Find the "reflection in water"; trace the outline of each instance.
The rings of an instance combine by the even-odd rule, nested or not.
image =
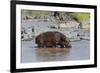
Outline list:
[[[57,54],[63,54],[69,52],[69,49],[71,48],[37,48],[36,50],[38,54],[47,54],[51,55],[52,54],[56,55]]]
[[[37,48],[36,51],[36,55],[38,60],[43,61],[55,61],[59,60],[60,61],[64,59],[62,58],[65,58],[69,52],[71,50],[68,48]]]
[[[22,46],[21,51],[22,49],[21,54],[21,62],[24,63],[39,62],[55,61],[60,61],[75,60],[83,60],[90,59],[90,44],[89,40],[81,40],[83,41],[71,42],[72,46],[72,48],[37,48],[34,46],[38,46],[32,41],[22,41]]]

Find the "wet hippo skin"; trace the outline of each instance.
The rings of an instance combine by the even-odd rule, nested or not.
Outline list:
[[[36,37],[35,42],[38,46],[40,48],[53,48],[57,47],[64,48],[71,48],[72,47],[70,43],[70,40],[63,34],[59,32],[55,31],[50,31],[42,33],[37,36]]]

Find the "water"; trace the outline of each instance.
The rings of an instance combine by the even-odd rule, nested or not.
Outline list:
[[[21,56],[21,62],[23,63],[27,63],[40,62],[55,61],[60,61],[75,60],[85,60],[90,59],[90,41],[88,40],[83,40],[79,41],[71,42],[72,46],[72,48],[68,49],[66,47],[67,51],[65,52],[59,53],[53,54],[55,53],[51,54],[53,53],[49,54],[45,53],[43,54],[42,52],[42,54],[38,52],[37,51],[38,48],[36,48],[37,45],[33,42],[35,41],[22,41]]]

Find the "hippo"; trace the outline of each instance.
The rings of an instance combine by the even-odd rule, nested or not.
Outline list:
[[[70,43],[70,40],[63,34],[57,31],[50,31],[42,33],[37,36],[36,37],[35,42],[38,46],[40,48],[54,48],[58,47],[63,48],[71,48],[72,47]]]

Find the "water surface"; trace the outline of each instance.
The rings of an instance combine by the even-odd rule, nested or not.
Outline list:
[[[36,47],[37,45],[33,42],[35,41],[22,41],[21,56],[21,62],[23,63],[27,63],[40,62],[55,61],[60,61],[75,60],[85,60],[90,59],[90,44],[89,40],[83,40],[79,41],[71,42],[72,46],[72,48],[68,49],[66,47],[67,51],[66,52],[58,53],[54,54],[56,53],[50,53],[52,54],[48,53],[50,54],[46,53],[43,53],[37,52],[38,47],[37,49]]]

